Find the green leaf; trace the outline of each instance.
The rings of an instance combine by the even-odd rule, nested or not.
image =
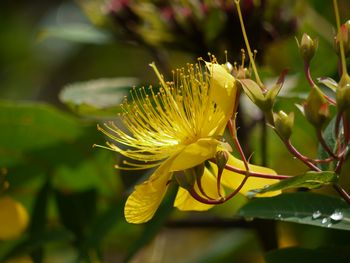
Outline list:
[[[238,215],[248,218],[253,218],[272,219],[298,223],[345,230],[350,230],[350,207],[346,202],[339,198],[307,192],[298,192],[296,193],[288,193],[273,197],[255,199],[249,202],[239,210]]]
[[[296,262],[301,263],[320,262],[324,262],[341,263],[348,262],[350,257],[349,246],[340,247],[336,247],[332,246],[333,247],[325,247],[313,249],[304,248],[296,247],[281,249],[273,251],[267,253],[265,257],[266,263],[281,263],[279,262],[288,263],[294,263]]]
[[[9,165],[16,162],[16,160],[21,159],[24,151],[40,149],[51,146],[57,143],[62,142],[73,143],[75,139],[79,137],[82,133],[82,125],[74,118],[57,110],[53,107],[45,104],[37,103],[18,103],[0,101],[0,126],[3,127],[0,132],[0,167]]]
[[[291,188],[297,188],[301,187],[305,188],[312,189],[318,188],[324,185],[337,181],[339,177],[335,172],[331,171],[325,171],[319,172],[309,171],[302,175],[294,176],[288,179],[282,180],[277,183],[268,186],[261,189],[257,189],[250,191],[252,194],[263,193],[280,190],[283,190]]]
[[[59,95],[60,100],[68,105],[76,113],[84,115],[97,115],[106,114],[114,115],[118,112],[120,112],[120,105],[123,99],[128,93],[131,87],[138,84],[138,80],[134,78],[114,78],[110,79],[98,79],[89,81],[70,84],[63,89]]]
[[[254,104],[256,104],[265,99],[265,98],[260,87],[259,87],[257,83],[252,80],[248,79],[241,79],[240,82],[243,85],[241,85],[245,93],[250,99]]]
[[[326,143],[333,152],[335,152],[337,145],[335,133],[334,134],[335,129],[336,115],[329,123],[325,129],[323,133],[323,136]],[[318,148],[317,155],[319,159],[325,159],[329,157],[329,156],[328,152],[324,150],[323,146],[319,143]],[[323,170],[331,170],[335,167],[333,162],[330,163],[322,163],[318,164],[318,167]],[[340,131],[342,128],[342,124],[340,124]]]
[[[44,40],[48,38],[56,38],[74,42],[82,43],[97,44],[102,44],[111,42],[113,39],[111,34],[107,32],[87,24],[79,23],[72,24],[66,24],[58,26],[52,26],[42,29],[38,34],[38,40]]]
[[[115,198],[115,193],[121,192],[121,184],[119,176],[117,176],[117,170],[113,168],[115,161],[115,159],[112,153],[102,149],[91,149],[89,140],[86,144],[86,148],[92,152],[87,156],[83,156],[78,152],[74,152],[78,156],[76,164],[74,165],[64,161],[58,165],[53,173],[54,174],[53,181],[54,188],[64,191],[74,192],[87,190],[92,188],[96,188],[102,194]],[[66,150],[69,150],[68,146]],[[72,148],[71,151],[75,151]]]
[[[338,87],[338,83],[334,80],[332,78],[326,77],[321,77],[323,78],[318,78],[317,81],[321,84],[325,86],[334,91],[336,91],[337,87]]]

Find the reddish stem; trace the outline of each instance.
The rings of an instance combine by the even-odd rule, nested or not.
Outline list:
[[[261,178],[272,179],[278,179],[282,180],[287,179],[292,177],[294,176],[284,175],[279,175],[267,174],[255,172],[250,171],[242,170],[233,166],[226,164],[225,167],[225,169],[244,175],[248,175],[248,176]]]
[[[304,62],[304,69],[305,75],[308,81],[310,86],[312,87],[316,86],[315,82],[313,80],[311,75],[310,66],[309,62],[305,61]],[[336,105],[336,101],[331,98],[325,94],[323,93],[324,98],[330,103],[334,105]]]
[[[350,195],[338,184],[333,184],[334,189],[336,190],[347,203],[350,204]]]
[[[323,134],[322,136],[322,132],[321,130],[317,130],[317,136],[319,141],[324,149],[329,155],[335,159],[337,159],[337,157],[329,147],[324,139]]]
[[[229,195],[225,197],[225,201],[227,201],[234,197],[242,188],[246,182],[248,178],[248,176],[246,176],[242,181],[238,187]]]
[[[248,161],[247,160],[242,149],[242,148],[236,135],[236,130],[235,123],[234,123],[231,118],[228,123],[229,130],[234,142],[235,146],[238,151],[240,156],[241,156],[242,160],[243,161],[247,171],[249,171]]]
[[[306,157],[299,152],[291,143],[290,140],[286,140],[288,141],[284,141],[285,144],[288,150],[297,158],[304,163],[311,169],[315,171],[321,171],[320,169],[311,162],[310,162],[308,157]]]
[[[308,158],[309,161],[313,163],[328,163],[334,161],[334,158],[332,157],[328,157],[330,158],[322,159],[312,159]]]
[[[248,178],[248,176],[246,176],[242,181],[238,187],[229,195],[216,200],[210,199],[206,199],[200,196],[194,189],[194,188],[188,190],[191,196],[198,201],[202,203],[210,205],[214,205],[221,204],[231,199],[232,198],[241,190]]]
[[[222,197],[221,192],[221,179],[223,171],[223,169],[222,168],[218,168],[217,183],[217,191],[219,196]]]
[[[305,60],[304,63],[304,69],[305,75],[310,86],[312,87],[316,86],[316,85],[312,78],[310,70],[310,64],[309,62]]]
[[[221,204],[225,202],[225,200],[224,199],[214,200],[210,199],[206,199],[202,197],[201,197],[193,188],[188,190],[191,196],[196,200],[200,202],[205,204],[212,205]]]
[[[206,194],[202,186],[201,180],[199,180],[201,179],[197,180],[197,185],[199,190],[202,195],[211,200],[214,200]]]

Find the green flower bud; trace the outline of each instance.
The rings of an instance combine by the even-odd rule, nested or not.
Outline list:
[[[340,112],[350,108],[350,82],[346,83],[339,83],[336,93],[337,107]]]
[[[317,128],[322,128],[326,120],[329,116],[329,111],[328,107],[329,105],[323,94],[316,85],[311,90],[307,99],[305,103],[304,104],[304,109],[305,115],[308,121]]]
[[[196,166],[185,170],[181,172],[176,172],[174,175],[175,178],[179,185],[180,186],[183,188],[188,190],[193,188],[194,185],[196,181],[201,180],[201,178],[204,172],[204,163],[201,164]]]
[[[340,43],[341,39],[343,41],[345,57],[346,56],[347,58],[350,54],[350,20],[349,20],[343,24],[340,28],[339,32],[338,33],[334,39],[334,42],[335,48],[338,54],[340,54]]]
[[[216,160],[216,163],[219,171],[222,171],[225,167],[225,166],[227,163],[229,157],[229,153],[226,151],[218,151],[215,156]]]
[[[265,92],[261,89],[257,83],[250,79],[245,79],[239,80],[243,89],[245,93],[255,105],[259,107],[264,113],[270,113],[274,105],[276,98],[280,91],[283,85],[285,76],[287,72],[288,71],[283,71],[280,76],[276,84],[270,89]]]
[[[300,44],[297,40],[297,42],[301,56],[302,57],[304,61],[309,62],[313,57],[318,47],[318,40],[316,39],[311,39],[311,37],[305,33],[303,35]]]
[[[294,113],[292,112],[287,115],[285,112],[281,111],[280,111],[276,114],[275,112],[274,117],[275,128],[280,137],[284,140],[288,140],[290,137],[292,133],[292,129],[294,124]]]

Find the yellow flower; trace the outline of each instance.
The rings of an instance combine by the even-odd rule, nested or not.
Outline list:
[[[151,219],[156,211],[166,192],[170,181],[174,172],[192,168],[215,156],[218,150],[222,150],[220,138],[221,138],[229,118],[232,114],[236,100],[236,87],[234,78],[215,64],[207,64],[210,73],[204,72],[199,64],[189,65],[187,69],[177,70],[174,75],[174,82],[166,82],[155,66],[151,64],[161,83],[160,89],[156,92],[151,86],[147,91],[143,88],[131,91],[132,101],[123,103],[124,113],[121,117],[124,127],[118,127],[113,122],[107,123],[98,128],[111,139],[106,148],[114,151],[137,162],[124,161],[125,167],[117,167],[121,169],[145,169],[158,167],[146,182],[135,186],[134,190],[127,200],[124,211],[126,220],[131,223],[142,223]],[[181,210],[206,210],[213,206],[198,202],[184,189],[180,187],[174,205]],[[217,179],[209,170],[205,169],[201,181],[204,191],[213,201],[220,198],[216,187]],[[221,99],[215,91],[227,93],[226,99]],[[198,182],[194,183],[195,192],[200,192]],[[234,180],[235,174],[230,172]]]
[[[237,92],[237,87],[235,78],[229,73],[225,67],[219,64],[206,62],[206,65],[211,75],[210,82],[211,89],[210,90],[210,96],[213,101],[223,110],[226,116],[227,120],[232,116],[234,109],[235,111]]]
[[[19,236],[26,228],[28,224],[28,214],[26,210],[22,205],[22,204],[16,201],[9,196],[5,196],[0,199],[0,240],[4,240],[13,239]]]

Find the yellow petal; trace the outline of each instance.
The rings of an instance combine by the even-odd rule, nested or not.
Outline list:
[[[171,163],[171,160],[167,160],[153,173],[149,179],[143,183],[136,186],[132,194],[128,198],[126,202],[124,211],[125,217],[127,222],[136,224],[143,223],[148,221],[152,218],[159,206],[168,188],[167,184],[172,174],[169,171],[169,167]]]
[[[12,239],[18,237],[26,228],[28,224],[29,219],[28,218],[28,214],[26,210],[22,205],[22,204],[16,201],[9,196],[5,196],[0,199],[0,239],[5,240]]]
[[[231,117],[233,110],[235,106],[237,89],[235,78],[230,74],[227,71],[224,67],[218,64],[214,63],[208,63],[207,61],[206,65],[210,73],[211,78],[210,79],[210,93],[209,95],[212,99],[224,112],[227,117]]]
[[[217,150],[217,146],[221,143],[215,139],[211,139],[205,138],[207,139],[200,139],[194,143],[187,146],[177,155],[173,161],[169,171],[181,171],[186,169],[191,168],[202,163],[206,160],[214,157]]]
[[[244,194],[251,190],[256,189],[263,188],[264,186],[272,184],[277,182],[280,180],[253,177],[249,177],[247,181],[242,188],[240,192]],[[240,184],[244,178],[244,175],[243,175],[226,170],[224,170],[222,177],[222,183],[227,186],[231,188],[236,189]],[[249,171],[275,175],[277,173],[272,169],[260,166],[249,164]],[[245,170],[244,162],[236,158],[230,154],[229,157],[228,164],[235,167],[240,169]],[[277,195],[281,193],[281,191],[276,191],[258,195],[261,196],[272,196]]]
[[[196,200],[190,195],[188,191],[183,188],[179,187],[179,188],[174,204],[174,206],[183,211],[204,211],[210,209],[213,205],[204,204]],[[213,174],[206,168],[203,175],[201,179],[202,187],[205,193],[210,197],[214,199],[219,198],[216,185],[216,180]],[[196,183],[195,187],[195,191],[201,196],[206,199],[200,192]],[[221,193],[224,194],[224,192]]]

